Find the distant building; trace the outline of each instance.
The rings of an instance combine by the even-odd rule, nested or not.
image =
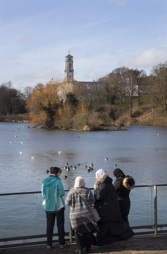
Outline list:
[[[74,73],[73,60],[73,56],[69,54],[65,57],[65,82],[64,82],[69,89],[71,90],[78,85],[82,87],[88,95],[93,93],[97,92],[97,90],[100,84],[100,82],[93,81],[93,82],[76,81],[74,78]]]
[[[70,53],[66,56],[65,57],[65,77],[63,82],[59,83],[60,84],[59,91],[58,93],[61,99],[65,100],[66,96],[67,93],[72,92],[72,93],[76,91],[77,90],[81,89],[80,91],[82,95],[89,96],[93,94],[96,94],[99,90],[100,86],[104,85],[104,82],[100,81],[96,82],[97,81],[79,81],[75,80],[74,75],[74,64],[73,57]],[[126,87],[125,85],[124,88],[124,96],[127,97],[131,96],[136,97],[137,97],[139,93],[138,89],[138,85],[133,85],[133,86],[127,83]],[[53,84],[56,82],[53,80],[50,82]],[[114,88],[114,83],[113,86]]]
[[[65,72],[66,74],[65,81],[68,82],[74,81],[74,76],[73,61],[73,55],[72,57],[69,53],[65,58]]]

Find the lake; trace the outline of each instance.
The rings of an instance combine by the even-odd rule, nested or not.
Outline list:
[[[159,127],[145,127],[135,126],[127,127],[127,131],[105,131],[85,132],[58,130],[49,130],[37,128],[29,128],[28,124],[20,123],[0,123],[0,174],[1,180],[0,189],[0,193],[40,191],[42,180],[48,176],[47,171],[52,166],[62,167],[63,171],[61,176],[65,189],[69,189],[73,186],[76,176],[80,175],[85,178],[86,186],[92,188],[95,178],[95,173],[97,169],[104,168],[113,179],[112,172],[116,166],[122,169],[125,173],[133,176],[136,181],[136,185],[155,184],[167,183],[167,128]],[[2,232],[4,237],[3,227],[6,231],[7,236],[13,236],[13,229],[16,236],[16,227],[19,228],[17,232],[22,234],[45,233],[45,217],[41,205],[41,198],[39,194],[32,197],[23,198],[19,196],[11,197],[1,197],[1,213],[0,220]],[[145,196],[144,204],[146,210],[150,209],[149,201],[152,194],[146,189],[141,192],[141,198],[136,201],[136,188],[131,195],[133,203],[143,204],[142,197]],[[137,212],[132,209],[131,222],[133,224],[140,220],[140,217],[143,211],[139,205],[137,219],[135,215]],[[22,221],[18,226],[18,221],[20,222],[20,215],[24,209],[26,211],[22,217]],[[34,221],[39,220],[39,216],[41,218],[36,229],[34,229]],[[87,168],[91,164],[93,164],[93,170],[89,172]],[[23,231],[23,224],[29,222],[29,228],[25,225]],[[67,162],[70,167],[69,172],[66,169]],[[11,226],[6,230],[6,224]],[[35,206],[35,210],[28,206]],[[148,217],[144,218],[147,222]],[[20,202],[25,202],[24,205]],[[10,210],[9,214],[6,213]]]
[[[95,171],[100,168],[105,169],[112,178],[112,173],[116,165],[122,169],[127,174],[132,175],[135,179],[137,185],[146,184],[152,184],[167,183],[167,128],[155,127],[141,127],[137,126],[131,127],[127,127],[127,131],[108,131],[86,132],[67,131],[55,130],[49,130],[34,128],[28,128],[26,124],[18,123],[0,123],[0,174],[1,178],[0,193],[10,192],[31,191],[38,191],[41,187],[41,180],[48,176],[46,172],[52,166],[58,166],[63,169],[62,178],[65,188],[68,189],[73,185],[75,177],[79,175],[85,176],[86,185],[92,188],[95,178]],[[89,174],[86,166],[90,165],[93,162],[93,170]],[[71,167],[69,173],[65,168],[67,162]],[[65,175],[69,176],[65,181],[64,177]],[[76,170],[71,168],[76,165]]]

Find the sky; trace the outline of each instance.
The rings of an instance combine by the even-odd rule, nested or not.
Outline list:
[[[34,87],[39,83],[45,84],[52,80],[61,81],[65,78],[65,58],[69,53],[73,56],[74,64],[74,79],[78,81],[91,81],[96,80],[110,73],[115,69],[121,67],[131,68],[145,71],[149,75],[154,67],[167,61],[167,0],[0,0],[0,85],[11,80],[13,88],[23,91],[27,86]]]

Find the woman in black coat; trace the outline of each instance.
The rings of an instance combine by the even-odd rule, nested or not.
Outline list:
[[[107,245],[119,240],[124,240],[134,235],[133,231],[129,228],[128,224],[124,223],[123,222],[121,216],[119,205],[115,189],[112,183],[112,180],[108,175],[103,169],[99,169],[96,173],[96,180],[94,186],[94,191],[95,203],[94,205],[98,212],[101,218],[98,224],[100,231],[97,235],[97,244],[101,246],[102,245]]]
[[[115,189],[117,194],[117,198],[119,203],[122,219],[129,224],[128,217],[130,211],[130,207],[131,203],[130,204],[130,199],[129,195],[132,188],[134,187],[135,183],[133,178],[129,176],[125,176],[124,172],[121,169],[117,168],[113,171],[113,174],[116,178],[114,184]]]

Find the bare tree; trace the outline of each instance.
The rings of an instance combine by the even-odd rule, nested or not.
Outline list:
[[[155,103],[156,103],[161,106],[161,107],[165,114],[167,114],[167,62],[163,64],[160,64],[157,66],[153,68],[152,73],[152,95]]]
[[[21,113],[25,113],[25,99],[23,94],[19,91],[13,88],[12,87],[11,81],[3,83],[0,87],[0,113],[3,115],[17,114]]]

